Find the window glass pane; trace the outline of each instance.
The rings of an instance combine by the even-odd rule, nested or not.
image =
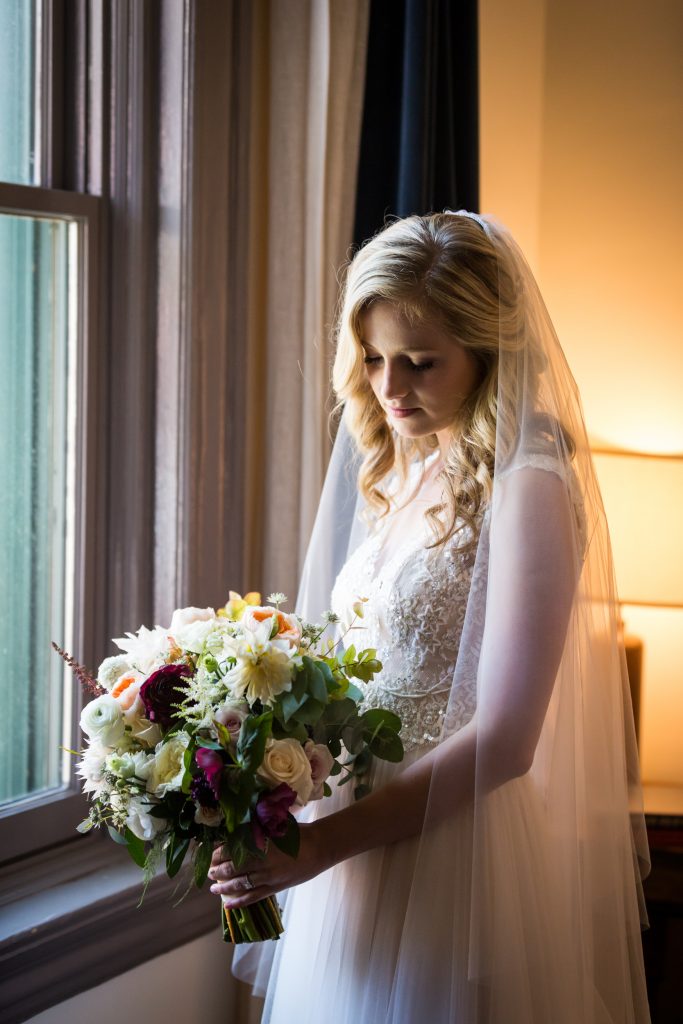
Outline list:
[[[35,144],[36,132],[35,111],[37,98],[35,85],[37,61],[36,0],[0,0],[0,180],[13,183],[28,184],[38,183]]]
[[[0,674],[0,803],[63,785],[68,762],[59,745],[71,745],[65,730],[70,717],[68,703],[72,682],[49,642],[70,645],[73,566],[73,464],[76,303],[78,227],[70,220],[0,214],[0,364],[3,376],[3,398],[0,408]]]

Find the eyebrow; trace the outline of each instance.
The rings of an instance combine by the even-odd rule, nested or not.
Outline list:
[[[419,355],[422,354],[428,354],[437,355],[439,354],[438,350],[434,349],[409,348],[403,349],[397,354]],[[362,348],[375,348],[369,342],[361,341]]]

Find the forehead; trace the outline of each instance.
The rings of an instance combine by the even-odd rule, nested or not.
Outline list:
[[[453,344],[453,339],[440,327],[432,322],[422,319],[410,319],[396,306],[384,300],[374,303],[360,314],[359,319],[360,340],[364,347],[385,351],[430,352],[441,351]]]

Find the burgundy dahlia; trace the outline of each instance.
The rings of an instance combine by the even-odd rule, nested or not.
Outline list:
[[[256,804],[252,826],[254,836],[257,846],[261,849],[265,849],[267,838],[283,836],[286,832],[289,809],[296,799],[296,793],[287,783],[282,783],[271,791],[263,793]]]
[[[165,733],[175,724],[174,720],[177,715],[177,711],[173,706],[181,700],[185,687],[185,681],[191,674],[191,670],[187,665],[179,664],[165,665],[150,675],[140,688],[139,693],[145,707],[146,717],[152,722],[157,723]]]
[[[211,790],[217,802],[220,796],[220,782],[224,764],[223,760],[218,751],[202,747],[200,747],[196,750],[195,757],[196,762],[200,768],[208,786]]]

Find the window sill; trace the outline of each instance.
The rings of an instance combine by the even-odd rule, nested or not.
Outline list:
[[[0,880],[0,970],[3,980],[0,992],[0,1018],[4,1024],[17,1024],[56,1004],[220,926],[217,899],[207,891],[192,890],[178,907],[172,906],[190,884],[183,870],[179,883],[161,874],[149,885],[142,908],[137,908],[141,894],[141,870],[105,834],[80,838],[3,868]]]

